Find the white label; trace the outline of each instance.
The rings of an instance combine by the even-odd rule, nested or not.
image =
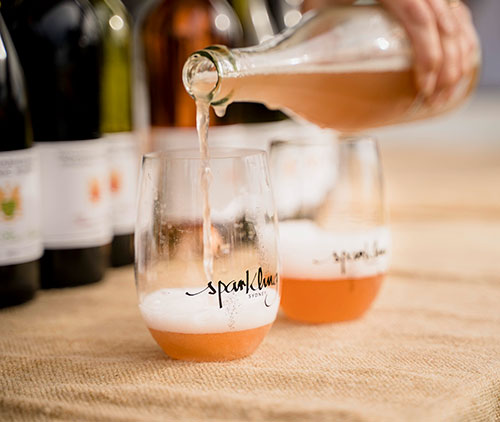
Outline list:
[[[332,232],[325,230],[308,220],[290,220],[279,224],[282,267],[282,277],[319,280],[350,279],[374,276],[385,273],[388,267],[390,248],[390,233],[387,227],[381,226],[355,232]]]
[[[184,127],[156,127],[152,129],[152,139],[155,150],[169,151],[167,150],[199,148],[199,140],[196,128]],[[210,127],[208,136],[210,148],[223,147],[232,147],[237,146],[242,147],[246,145],[249,137],[246,125],[227,125],[223,126],[218,126]],[[255,145],[251,144],[250,145],[255,148]],[[255,139],[251,139],[255,143]]]
[[[136,200],[138,180],[139,161],[138,144],[138,140],[134,134],[130,132],[107,134],[106,139],[108,143],[110,188],[111,192],[113,230],[115,234],[119,235],[132,233],[134,229],[136,213]]]
[[[289,139],[288,133],[296,133],[298,125],[286,121],[284,122],[276,122],[257,124],[239,124],[210,127],[208,136],[210,148],[221,147],[241,147],[267,150],[269,143],[274,140],[281,139]],[[199,143],[197,133],[195,128],[187,127],[155,127],[151,129],[151,134],[154,150],[167,150],[178,149],[199,148]]]
[[[42,217],[43,239],[45,247],[49,249],[70,248],[81,248],[99,246],[109,243],[112,237],[111,216],[107,154],[107,144],[101,139],[92,140],[63,142],[48,142],[38,143],[36,147],[40,153],[41,165],[42,209]]]
[[[183,128],[178,128],[174,127],[170,128],[164,127],[153,127],[151,130],[151,136],[154,151],[161,150],[181,149],[190,148],[197,148],[199,144],[196,129],[191,127]]]
[[[41,235],[39,174],[39,161],[34,148],[0,153],[0,266],[16,264],[33,261],[41,257],[43,250]]]

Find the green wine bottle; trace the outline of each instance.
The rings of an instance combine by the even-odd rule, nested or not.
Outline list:
[[[110,178],[114,237],[111,246],[111,266],[120,266],[130,264],[134,262],[133,241],[133,235],[135,220],[135,205],[138,171],[138,141],[133,131],[132,119],[131,68],[132,63],[131,44],[131,25],[129,16],[125,7],[120,0],[91,0],[97,14],[102,30],[104,39],[103,48],[103,67],[101,83],[101,130],[108,142],[109,148]]]

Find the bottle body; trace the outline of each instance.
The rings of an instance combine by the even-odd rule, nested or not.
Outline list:
[[[241,38],[241,27],[234,13],[225,1],[217,0],[161,0],[148,11],[141,25],[141,35],[146,77],[148,85],[149,101],[149,124],[151,128],[151,149],[160,149],[174,145],[184,147],[190,142],[197,145],[195,104],[182,87],[182,66],[192,52],[209,44],[223,44],[231,46],[238,46]],[[238,119],[234,112],[230,112],[223,120],[211,115],[211,124],[216,125],[235,123]]]
[[[0,129],[3,137],[0,143],[0,308],[20,304],[33,298],[39,287],[39,259],[42,255],[41,224],[39,216],[40,202],[39,175],[39,164],[37,155],[32,146],[32,134],[24,78],[19,61],[3,18],[0,15],[0,44],[3,55],[0,65]]]
[[[107,148],[101,138],[100,125],[100,90],[102,38],[96,15],[87,0],[53,0],[46,2],[24,0],[9,11],[8,24],[22,64],[25,69],[33,128],[33,133],[41,164],[42,222],[44,253],[41,262],[41,282],[42,288],[75,286],[95,282],[102,278],[107,262],[106,246],[111,240],[109,191],[108,182]]]
[[[110,185],[112,210],[113,240],[111,244],[110,261],[112,266],[119,266],[132,264],[134,260],[133,235],[135,220],[135,204],[137,185],[139,158],[139,142],[133,130],[132,119],[132,74],[131,70],[132,60],[132,52],[131,25],[130,18],[124,6],[120,0],[92,0],[103,34],[103,66],[101,80],[101,129],[107,143],[110,169]]]
[[[451,109],[467,97],[474,87],[479,67],[479,51],[475,68],[471,74],[465,75],[450,99],[444,103],[434,106],[427,104],[418,92],[413,72],[411,47],[403,28],[386,12],[379,6],[354,6],[350,7],[334,7],[310,14],[297,26],[268,42],[254,48],[229,50],[222,46],[213,47],[194,54],[186,64],[183,81],[191,95],[208,95],[212,104],[222,109],[232,102],[243,101],[259,101],[272,108],[279,108],[323,127],[349,132],[430,117]]]

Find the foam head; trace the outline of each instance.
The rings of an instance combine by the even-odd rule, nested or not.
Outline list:
[[[279,296],[276,289],[268,288],[262,291],[262,295],[249,297],[245,292],[232,293],[224,296],[224,302],[221,309],[218,301],[206,293],[190,296],[185,292],[197,292],[196,288],[185,289],[181,288],[171,288],[158,290],[145,296],[139,305],[141,313],[148,327],[160,331],[191,334],[202,334],[221,333],[246,330],[255,328],[270,324],[275,320],[279,305]],[[267,298],[267,307],[265,302],[266,294]]]
[[[330,232],[307,220],[292,220],[292,221],[280,223],[280,239],[282,270],[283,277],[323,280],[358,278],[373,276],[384,273],[387,269],[389,259],[390,235],[387,227],[378,227],[357,232]]]

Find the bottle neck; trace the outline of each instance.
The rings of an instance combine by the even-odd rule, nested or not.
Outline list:
[[[225,92],[221,86],[221,80],[226,76],[237,71],[236,62],[232,52],[226,46],[211,46],[193,53],[186,62],[183,69],[183,83],[188,93],[196,100],[204,101],[216,106],[223,106],[231,103],[231,96],[232,92]]]

